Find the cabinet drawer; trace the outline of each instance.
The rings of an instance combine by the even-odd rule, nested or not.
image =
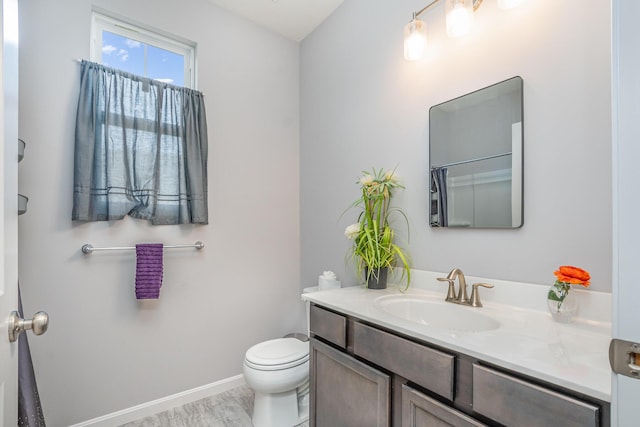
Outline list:
[[[366,359],[452,401],[454,396],[454,378],[455,356],[444,353],[360,323],[354,323],[354,354]]]
[[[426,427],[441,426],[464,427],[486,427],[486,425],[450,407],[445,405],[406,385],[402,385],[402,427]]]
[[[504,425],[513,426],[546,427],[551,426],[574,427],[596,427],[600,425],[600,408],[597,406],[486,367],[474,364],[473,369],[473,410]]]
[[[347,338],[347,320],[344,316],[334,313],[315,305],[311,305],[310,310],[310,331],[314,334],[344,349],[346,348]]]

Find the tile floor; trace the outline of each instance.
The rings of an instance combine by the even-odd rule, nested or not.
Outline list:
[[[241,386],[209,398],[203,399],[129,423],[125,424],[119,427],[252,427],[251,416],[253,409],[253,392],[247,386]],[[309,427],[308,421],[296,427]]]

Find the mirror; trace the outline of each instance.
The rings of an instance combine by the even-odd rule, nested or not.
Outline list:
[[[500,228],[517,228],[523,225],[523,81],[521,77],[514,77],[504,81],[432,107],[429,112],[430,132],[430,226],[435,227]]]

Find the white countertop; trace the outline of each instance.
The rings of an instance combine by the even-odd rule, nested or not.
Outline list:
[[[407,292],[401,293],[394,285],[385,290],[369,290],[358,286],[303,294],[303,299],[421,340],[481,359],[490,363],[609,402],[611,398],[611,372],[608,360],[608,348],[611,337],[611,324],[605,316],[610,312],[610,294],[577,290],[580,297],[581,310],[578,317],[570,325],[554,322],[546,309],[546,294],[548,286],[526,284],[467,277],[468,285],[481,281],[495,284],[495,289],[480,289],[484,308],[465,307],[451,304],[452,309],[473,310],[497,320],[501,325],[496,329],[479,332],[462,332],[408,321],[384,311],[376,300],[383,296],[398,295],[415,296],[437,302],[444,300],[447,286],[435,281],[435,277],[444,277],[443,273],[421,272],[411,273],[418,279]]]

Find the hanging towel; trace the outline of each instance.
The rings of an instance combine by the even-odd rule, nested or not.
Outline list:
[[[157,244],[136,244],[136,256],[137,262],[136,267],[135,290],[137,299],[158,299],[163,276],[163,250],[164,244]]]

